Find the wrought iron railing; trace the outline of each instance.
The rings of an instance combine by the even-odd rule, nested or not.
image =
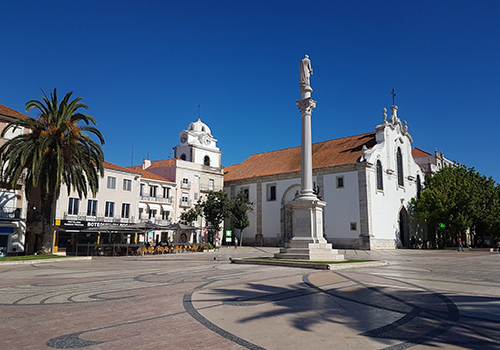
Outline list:
[[[0,219],[21,219],[22,210],[21,208],[11,207],[0,207]]]
[[[155,197],[147,195],[141,195],[140,198],[140,200],[144,201],[153,202],[163,203],[172,204],[173,200],[173,198],[172,197],[168,198],[160,197]]]

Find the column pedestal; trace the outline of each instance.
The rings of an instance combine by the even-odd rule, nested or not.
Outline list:
[[[293,237],[290,243],[285,243],[285,248],[281,248],[279,253],[275,253],[274,257],[280,259],[310,260],[311,261],[340,261],[344,260],[344,255],[338,253],[338,250],[332,249],[332,245],[326,241],[323,235],[323,209],[327,203],[317,199],[298,199],[290,203],[293,211]]]

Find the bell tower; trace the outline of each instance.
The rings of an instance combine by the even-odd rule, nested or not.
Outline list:
[[[221,155],[222,153],[216,144],[217,140],[212,135],[210,128],[198,118],[198,120],[189,124],[187,130],[184,130],[179,133],[180,138],[180,142],[174,149],[175,153],[175,157],[183,160],[201,165],[217,168],[221,168]]]

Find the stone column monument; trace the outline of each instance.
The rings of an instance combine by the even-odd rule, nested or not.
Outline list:
[[[323,261],[329,261],[344,260],[344,256],[338,254],[338,250],[333,250],[331,244],[327,242],[323,236],[323,209],[327,203],[318,199],[313,190],[312,151],[311,121],[312,111],[316,106],[316,102],[311,97],[312,89],[310,86],[310,76],[312,72],[311,64],[308,56],[306,55],[301,61],[299,68],[300,72],[300,92],[303,98],[296,101],[298,107],[301,114],[301,190],[298,196],[291,204],[293,215],[293,237],[290,243],[286,243],[285,248],[280,249],[280,252],[275,254],[275,258]]]

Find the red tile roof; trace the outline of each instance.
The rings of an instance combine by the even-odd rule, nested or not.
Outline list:
[[[172,166],[176,164],[176,158],[170,158],[172,159],[159,160],[155,161],[151,161],[151,164],[149,168],[156,168]]]
[[[134,172],[142,174],[142,178],[144,178],[154,180],[164,181],[171,182],[175,182],[159,175],[152,173],[146,170],[142,169],[142,166],[131,166],[126,168],[134,171]]]
[[[300,171],[301,159],[301,147],[295,147],[263,153],[253,155],[240,164],[232,165],[224,169],[225,174],[224,178],[224,182],[255,177],[288,173]],[[372,148],[376,143],[375,136],[375,132],[363,134],[337,139],[316,143],[312,145],[313,160],[313,169],[329,167],[356,163],[363,153],[362,149],[364,144],[368,148]]]
[[[134,171],[130,169],[125,168],[109,162],[108,161],[104,161],[104,165],[103,163],[104,168],[112,169],[127,172],[132,173],[139,174],[139,172]]]
[[[413,158],[425,157],[429,156],[433,156],[432,154],[416,147],[415,146],[412,150],[412,154]]]
[[[27,116],[10,108],[0,104],[0,115],[2,115],[14,118],[31,118]]]

